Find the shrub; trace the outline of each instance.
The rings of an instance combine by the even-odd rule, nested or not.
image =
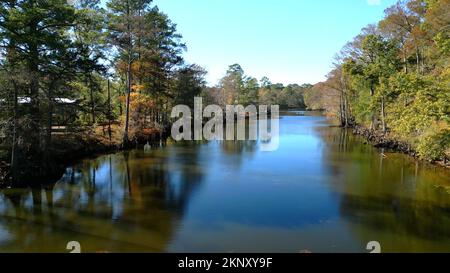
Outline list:
[[[427,160],[433,161],[445,158],[449,155],[447,155],[450,145],[450,130],[446,129],[438,133],[427,135],[420,138],[417,146],[417,150],[419,154],[419,156]]]

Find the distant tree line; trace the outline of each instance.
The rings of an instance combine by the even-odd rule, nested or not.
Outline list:
[[[306,84],[302,85],[292,84],[285,86],[281,83],[273,84],[268,77],[264,77],[259,81],[253,77],[245,75],[244,71],[239,64],[234,64],[229,66],[225,76],[219,82],[217,86],[213,87],[208,87],[203,90],[202,95],[205,101],[209,104],[216,104],[224,107],[227,105],[235,105],[237,104],[246,106],[251,105],[279,105],[281,109],[300,108],[305,109],[304,95],[305,91],[312,87],[312,85]]]

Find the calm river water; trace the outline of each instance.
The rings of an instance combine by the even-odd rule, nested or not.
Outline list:
[[[325,117],[303,112],[284,113],[280,122],[280,148],[274,152],[260,152],[258,142],[169,143],[164,147],[153,148],[150,152],[138,151],[125,152],[88,159],[68,168],[63,177],[56,184],[34,189],[8,189],[0,192],[0,252],[68,252],[65,245],[70,241],[79,241],[83,252],[109,251],[114,252],[367,252],[366,246],[369,241],[379,241],[383,252],[450,252],[450,171],[421,162],[402,154],[385,152],[366,145],[362,139],[345,130],[331,126]]]

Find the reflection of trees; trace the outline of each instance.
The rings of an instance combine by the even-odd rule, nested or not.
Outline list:
[[[234,140],[226,140],[221,142],[221,150],[227,155],[233,157],[233,162],[228,162],[236,166],[241,166],[243,160],[247,160],[257,151],[258,147],[258,140],[250,140],[250,135],[253,134],[258,136],[258,122],[256,121],[245,120],[245,140],[238,140],[238,122],[235,122],[234,127]],[[224,132],[224,137],[226,136],[226,132]],[[252,126],[249,125],[251,121]],[[252,130],[252,133],[249,131]]]
[[[0,251],[65,251],[65,244],[71,240],[79,240],[85,251],[110,250],[115,251],[164,251],[172,236],[191,196],[203,179],[203,171],[198,166],[198,153],[189,148],[154,150],[148,154],[138,151],[127,152],[85,161],[73,168],[68,168],[64,176],[56,185],[27,189],[6,190],[0,193],[0,230],[5,229],[11,234],[5,243],[0,237]]]
[[[157,205],[172,209],[182,216],[190,197],[203,180],[204,172],[199,163],[199,154],[194,146],[187,145],[178,147],[175,149],[170,147],[170,151],[164,150],[155,150],[150,153],[145,153],[138,151],[134,151],[131,157],[134,159],[130,161],[125,160],[126,166],[130,175],[130,179],[132,187],[132,191],[140,191],[142,187],[148,190],[152,190],[150,194],[152,198],[148,198],[147,200],[157,199],[162,203]]]
[[[321,128],[318,132],[327,146],[324,150],[324,161],[332,178],[330,185],[334,191],[340,193],[340,214],[349,222],[353,232],[363,243],[373,240],[383,240],[384,250],[389,251],[450,251],[450,216],[449,212],[450,204],[450,196],[442,190],[437,189],[434,185],[447,184],[448,171],[431,167],[424,163],[420,163],[405,155],[380,151],[363,143],[362,139],[348,131],[337,128]]]
[[[233,155],[241,155],[245,153],[251,154],[255,152],[257,149],[257,145],[258,145],[257,141],[253,141],[247,140],[245,141],[223,141],[222,144],[222,149],[226,154]]]
[[[35,246],[34,238],[39,238],[43,242],[47,235],[44,225],[52,226],[56,223],[52,216],[52,206],[51,202],[53,197],[52,190],[52,185],[45,186],[28,189],[14,189],[4,190],[0,195],[0,228],[12,234],[12,238],[0,238],[0,251],[19,252],[24,251],[33,251]],[[31,227],[33,227],[33,232],[29,232]]]
[[[252,158],[252,156],[256,151],[258,149],[258,145],[257,141],[251,141],[249,140],[241,141],[235,140],[237,141],[224,141],[220,143],[221,147],[221,151],[229,157],[225,158],[226,162],[222,162],[225,166],[232,167],[239,169],[242,165],[244,160],[248,160]]]
[[[430,241],[441,242],[447,242],[447,247],[442,249],[448,251],[450,250],[448,243],[450,239],[450,218],[448,214],[448,203],[442,202],[434,203],[422,202],[404,198],[402,199],[387,196],[378,198],[352,195],[344,195],[341,200],[341,213],[350,223],[355,234],[367,241],[373,240],[374,236],[383,238],[386,250],[399,251],[422,251],[424,246],[417,243],[416,248],[404,247],[412,242]]]

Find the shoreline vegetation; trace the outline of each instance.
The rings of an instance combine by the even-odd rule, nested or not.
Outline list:
[[[53,154],[54,156],[48,166],[50,170],[49,174],[45,176],[40,175],[34,176],[28,173],[24,176],[24,183],[20,183],[13,184],[11,178],[8,178],[10,167],[2,161],[0,167],[0,188],[30,186],[26,181],[31,180],[37,180],[40,184],[53,183],[58,180],[69,164],[73,164],[78,161],[84,159],[127,150],[128,149],[135,149],[147,144],[153,147],[162,143],[166,143],[168,137],[167,133],[162,134],[156,132],[147,138],[145,143],[136,139],[134,143],[124,148],[122,141],[120,131],[120,124],[116,124],[111,131],[111,139],[105,127],[98,127],[90,132],[80,134],[76,134],[59,139],[55,139],[55,144]],[[338,126],[343,129],[349,129],[353,134],[362,136],[369,144],[377,148],[389,151],[403,153],[420,160],[418,153],[406,142],[402,142],[397,139],[389,137],[383,134],[375,132],[365,127],[356,125],[355,126],[346,128]],[[447,168],[450,168],[449,161],[434,161],[435,165]],[[285,108],[280,111],[299,110],[295,108]],[[311,110],[303,109],[300,111],[313,111],[324,112],[324,110]]]
[[[356,125],[356,126],[350,128],[353,134],[359,135],[365,138],[368,144],[380,149],[384,149],[395,152],[406,154],[419,160],[422,160],[419,154],[407,141],[402,141],[379,132],[373,131],[365,127]],[[443,160],[428,161],[434,164],[445,168],[450,169],[450,162],[445,158],[441,159]]]
[[[11,166],[4,162],[0,166],[0,188],[11,187],[24,187],[49,183],[53,183],[59,179],[64,172],[68,165],[73,164],[80,160],[131,149],[137,148],[146,144],[154,146],[166,141],[167,133],[156,131],[146,136],[145,142],[137,138],[133,138],[133,141],[128,143],[128,146],[124,146],[123,143],[120,123],[111,127],[111,138],[107,129],[103,126],[99,126],[85,132],[75,133],[61,137],[55,137],[51,153],[52,157],[45,165],[41,165],[46,171],[44,174],[34,173],[27,171],[18,175],[22,179],[14,181],[11,175]],[[31,183],[29,181],[36,181]]]
[[[304,85],[272,83],[267,76],[259,80],[246,74],[239,64],[231,65],[216,86],[207,86],[205,78],[207,71],[198,65],[187,63],[182,56],[187,47],[173,21],[149,0],[108,0],[104,8],[97,0],[81,1],[71,4],[64,1],[5,1],[0,4],[0,130],[0,180],[0,184],[16,186],[25,183],[32,184],[45,178],[58,177],[64,165],[86,156],[133,147],[166,139],[173,121],[170,117],[171,109],[180,104],[193,108],[194,97],[202,97],[204,105],[216,104],[224,109],[226,105],[278,105],[282,108],[324,109],[326,115],[338,119],[342,128],[352,128],[355,133],[365,136],[374,146],[394,149],[448,167],[450,152],[450,19],[448,15],[450,0],[414,0],[400,1],[385,11],[385,16],[377,25],[369,25],[336,55],[334,69],[329,73],[325,82]]]
[[[334,68],[327,76],[327,80],[315,85],[305,93],[305,103],[311,109],[324,109],[329,116],[338,117],[341,127],[352,128],[354,132],[364,136],[378,147],[392,148],[427,161],[438,163],[447,167],[450,156],[450,21],[448,14],[450,0],[408,0],[398,2],[385,10],[385,17],[376,24],[368,25],[335,56]]]

